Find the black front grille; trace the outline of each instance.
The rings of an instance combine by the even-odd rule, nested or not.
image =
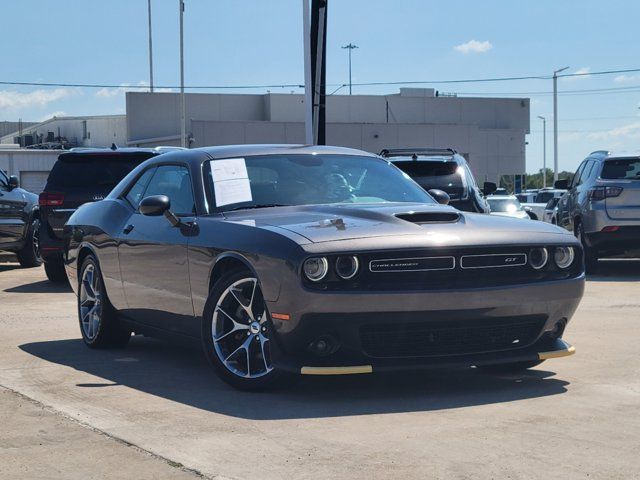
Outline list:
[[[360,338],[363,350],[369,357],[418,357],[473,354],[526,347],[534,342],[541,332],[546,320],[546,316],[532,316],[513,319],[483,319],[475,321],[439,322],[365,324],[360,327]]]

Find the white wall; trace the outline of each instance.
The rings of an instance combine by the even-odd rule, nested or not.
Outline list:
[[[0,169],[4,170],[8,175],[14,175],[18,177],[23,184],[24,172],[49,172],[62,151],[48,150],[37,150],[17,149],[13,150],[7,149],[0,149]],[[33,193],[41,193],[37,191]]]

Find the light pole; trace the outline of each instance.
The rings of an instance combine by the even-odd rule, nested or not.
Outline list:
[[[181,146],[186,148],[186,116],[185,112],[186,108],[185,105],[184,82],[184,60],[183,37],[183,24],[184,4],[184,0],[179,0],[180,28],[180,87],[181,109]]]
[[[152,46],[152,32],[151,9],[151,0],[148,0],[148,31],[149,39],[148,37],[149,57],[150,83],[150,91],[152,94],[154,90],[153,83],[153,69]]]
[[[344,49],[348,49],[349,69],[349,95],[353,94],[352,93],[352,63],[351,59],[352,55],[352,50],[359,48],[355,45],[351,43],[347,44],[349,45],[343,46],[341,47]]]
[[[565,67],[560,69],[553,72],[553,94],[554,124],[554,184],[558,179],[558,131],[557,108],[557,74],[568,69],[570,67]]]
[[[543,116],[539,116],[537,117],[543,121],[543,188],[546,188],[546,133],[546,118]]]

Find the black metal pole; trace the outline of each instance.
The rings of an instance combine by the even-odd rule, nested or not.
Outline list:
[[[312,96],[314,108],[313,114],[314,132],[314,143],[320,145],[326,144],[326,59],[327,6],[328,0],[312,0],[311,7],[311,25],[310,32],[312,83],[312,87],[313,91]]]

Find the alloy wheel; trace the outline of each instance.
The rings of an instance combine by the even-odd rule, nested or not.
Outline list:
[[[267,321],[268,316],[260,287],[256,278],[245,278],[235,282],[228,287],[218,299],[213,314],[211,331],[215,352],[222,364],[233,374],[243,378],[257,378],[265,376],[273,370],[270,358],[269,342]]]
[[[94,265],[88,264],[83,273],[80,285],[80,310],[81,324],[85,337],[90,341],[94,340],[98,333],[102,316],[102,297],[99,284],[99,279]]]

